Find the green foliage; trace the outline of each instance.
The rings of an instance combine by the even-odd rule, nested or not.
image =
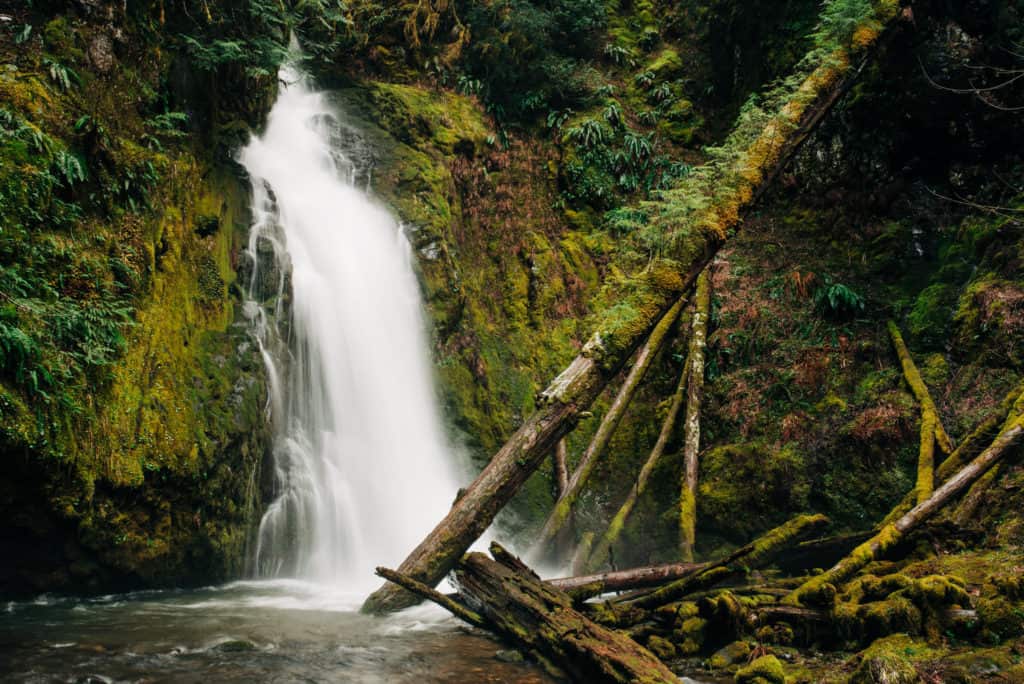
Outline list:
[[[565,131],[565,139],[587,149],[593,149],[604,144],[612,137],[611,133],[603,123],[594,119],[585,119],[576,125],[571,127]]]
[[[833,281],[831,277],[826,275],[823,279],[822,285],[814,292],[814,299],[816,307],[824,315],[839,320],[848,320],[865,311],[865,302],[863,297],[844,284]]]
[[[482,84],[482,95],[491,110],[500,118],[510,120],[531,119],[541,112],[578,105],[590,94],[585,59],[596,53],[598,40],[606,23],[606,10],[602,0],[506,0],[502,2],[468,4],[462,14],[474,39],[463,55],[462,65],[467,73]]]
[[[64,90],[70,90],[73,85],[79,85],[82,81],[74,70],[48,57],[43,59],[43,65],[47,68],[50,78]]]
[[[708,162],[684,176],[657,196],[652,204],[652,222],[663,234],[654,246],[658,250],[666,250],[677,244],[701,218],[700,213],[708,206],[728,205],[750,192],[751,170],[760,170],[766,161],[764,146],[754,145],[766,129],[780,136],[790,135],[796,123],[787,113],[809,106],[826,83],[814,83],[812,87],[803,88],[805,81],[816,72],[824,77],[827,67],[834,64],[837,51],[854,52],[872,41],[881,27],[881,19],[894,9],[892,3],[868,0],[826,0],[821,11],[818,28],[811,36],[811,47],[791,74],[762,93],[751,96],[740,110],[735,126],[721,144],[706,149]],[[858,300],[849,293],[838,289],[825,297],[843,307],[859,308]],[[653,87],[655,75],[651,72],[637,77],[637,86],[645,89]],[[656,96],[672,99],[670,89],[660,88]],[[710,227],[724,232],[726,226],[716,224]]]
[[[817,29],[814,35],[815,40],[822,43],[829,42],[836,42],[845,43],[849,42],[857,28],[863,24],[865,17],[870,16],[873,11],[871,0],[833,0],[824,4]]]
[[[621,236],[630,234],[640,229],[647,224],[648,216],[646,212],[638,209],[627,207],[620,207],[604,213],[604,224],[607,230],[616,236]]]

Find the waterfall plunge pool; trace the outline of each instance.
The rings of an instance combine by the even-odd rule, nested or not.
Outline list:
[[[503,661],[505,647],[480,632],[469,630],[435,606],[426,605],[386,618],[367,617],[356,612],[364,595],[332,593],[321,585],[292,580],[268,580],[191,590],[148,591],[86,599],[43,596],[33,601],[0,604],[0,681],[39,683],[164,682],[213,684],[223,682],[364,682],[368,683],[497,682],[529,684],[553,681],[535,664]]]

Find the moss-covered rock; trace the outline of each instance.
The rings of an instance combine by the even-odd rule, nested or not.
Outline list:
[[[750,643],[746,641],[736,641],[723,647],[717,651],[709,658],[708,663],[711,668],[716,669],[724,669],[739,663],[746,663],[752,651],[752,647]]]
[[[735,675],[735,683],[740,684],[786,684],[785,672],[781,662],[774,655],[766,655],[758,658],[745,667],[741,668]]]
[[[857,665],[850,679],[851,684],[914,684],[924,681],[913,663],[913,659],[927,650],[905,635],[897,634],[877,641],[856,656]]]

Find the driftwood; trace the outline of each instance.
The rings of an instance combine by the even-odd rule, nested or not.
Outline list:
[[[688,291],[726,240],[726,230],[737,225],[745,211],[758,200],[843,94],[847,93],[866,64],[880,31],[859,34],[858,45],[838,48],[800,83],[791,101],[781,108],[734,164],[738,183],[720,189],[713,201],[688,220],[688,238],[630,280],[631,289],[621,295],[639,305],[617,310],[614,318],[603,319],[580,353],[540,396],[537,410],[523,422],[444,518],[398,567],[401,573],[429,585],[436,585],[451,569],[565,434],[573,429],[576,422],[644,340],[657,321],[684,292]],[[416,596],[390,582],[373,593],[362,606],[365,612],[387,612],[418,602]],[[898,8],[891,3],[876,2],[870,20],[885,29],[898,21]],[[858,64],[853,64],[856,55],[865,55]]]
[[[677,683],[678,679],[658,658],[624,634],[597,624],[575,609],[571,596],[543,582],[523,564],[496,545],[492,545],[493,560],[480,553],[469,553],[456,567],[455,580],[459,588],[458,617],[463,618],[466,610],[481,617],[491,630],[512,644],[553,664],[576,682],[634,682],[652,684]],[[422,583],[412,584],[402,577],[406,589],[423,587]],[[399,579],[399,573],[389,573],[389,579]],[[434,595],[420,593],[425,598],[436,600]],[[451,610],[451,603],[441,606]]]
[[[565,489],[553,509],[540,533],[537,549],[542,550],[554,540],[569,517],[573,506],[594,467],[617,428],[647,371],[668,337],[668,333],[678,318],[684,306],[684,300],[680,298],[660,320],[639,352],[633,365],[572,474]]]
[[[681,488],[680,505],[680,546],[682,561],[693,561],[697,508],[698,459],[700,440],[700,417],[704,378],[704,357],[710,308],[710,275],[706,270],[697,281],[687,368],[688,380],[684,446],[684,474]]]
[[[707,563],[674,563],[662,565],[641,567],[624,570],[548,580],[547,583],[567,593],[577,601],[581,601],[605,593],[655,587],[692,574],[707,567]]]
[[[848,580],[885,551],[903,539],[907,533],[916,528],[981,477],[1010,450],[1019,443],[1024,435],[1024,395],[1020,396],[1014,408],[1014,412],[990,446],[941,486],[925,501],[919,504],[895,521],[887,525],[873,537],[861,545],[829,570],[807,581],[784,599],[785,604],[796,605],[829,602],[839,586]]]
[[[609,557],[613,545],[618,539],[625,524],[637,501],[645,490],[650,477],[663,454],[673,432],[683,401],[687,379],[687,375],[690,364],[686,363],[683,368],[667,414],[664,420],[657,440],[641,470],[632,489],[589,556],[585,567],[592,570],[602,566]]]
[[[904,376],[921,407],[920,443],[917,478],[915,490],[917,504],[925,501],[931,494],[934,488],[934,448],[936,444],[947,456],[953,452],[952,442],[942,425],[937,408],[917,368],[897,326],[892,320],[887,323],[892,342],[902,366]]]

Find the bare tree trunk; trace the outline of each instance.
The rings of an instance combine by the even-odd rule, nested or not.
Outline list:
[[[693,561],[695,539],[698,475],[699,471],[700,417],[704,378],[704,357],[710,308],[710,274],[706,271],[698,277],[688,359],[689,365],[688,372],[687,411],[685,425],[684,458],[684,476],[680,499],[680,528],[681,556],[683,561]]]
[[[987,491],[998,478],[1003,467],[1002,463],[998,463],[973,484],[954,512],[951,517],[956,524],[962,527],[969,525],[974,518],[982,502]]]
[[[658,323],[641,349],[631,369],[571,476],[567,486],[548,518],[538,538],[537,548],[542,551],[554,540],[569,517],[573,507],[594,467],[617,428],[648,369],[657,355],[684,306],[684,299],[679,299]]]
[[[675,563],[662,565],[642,567],[616,571],[548,580],[545,582],[571,595],[578,602],[605,593],[655,587],[691,574],[707,567],[707,563]]]
[[[1013,417],[1007,421],[1000,433],[988,448],[940,487],[925,501],[919,504],[894,522],[887,525],[877,534],[852,552],[829,570],[808,580],[783,600],[786,604],[794,605],[830,602],[838,587],[847,581],[886,550],[904,538],[908,532],[914,529],[981,477],[1013,447],[1019,442],[1024,434],[1024,395],[1022,395]]]
[[[689,289],[726,240],[726,230],[736,225],[744,211],[759,198],[840,97],[848,91],[867,62],[867,56],[854,66],[855,53],[865,54],[875,44],[878,30],[861,35],[857,46],[837,48],[806,77],[759,135],[732,165],[730,173],[736,182],[715,187],[715,197],[685,222],[686,237],[673,241],[665,257],[653,261],[643,272],[628,279],[615,290],[618,305],[597,318],[596,330],[582,351],[539,397],[537,409],[514,433],[440,523],[403,562],[398,571],[428,585],[435,585],[448,573],[560,439],[571,430],[610,379],[614,377],[667,309]],[[417,596],[389,583],[372,594],[363,605],[364,612],[380,613],[399,609],[418,602]],[[870,21],[886,27],[896,22],[899,7],[889,0],[875,0]]]
[[[674,429],[682,404],[690,365],[687,361],[682,368],[677,386],[657,440],[641,470],[633,487],[586,562],[586,568],[593,570],[607,562],[613,544],[617,541],[626,522],[638,499],[644,493],[648,481],[663,454]]]
[[[567,461],[568,456],[566,439],[564,437],[558,441],[553,454],[553,467],[556,486],[556,500],[562,497],[568,487],[569,474],[568,470]]]
[[[595,536],[595,532],[589,531],[584,533],[580,541],[577,545],[571,561],[571,571],[575,574],[581,574],[585,572],[586,560],[590,554],[593,544]]]

